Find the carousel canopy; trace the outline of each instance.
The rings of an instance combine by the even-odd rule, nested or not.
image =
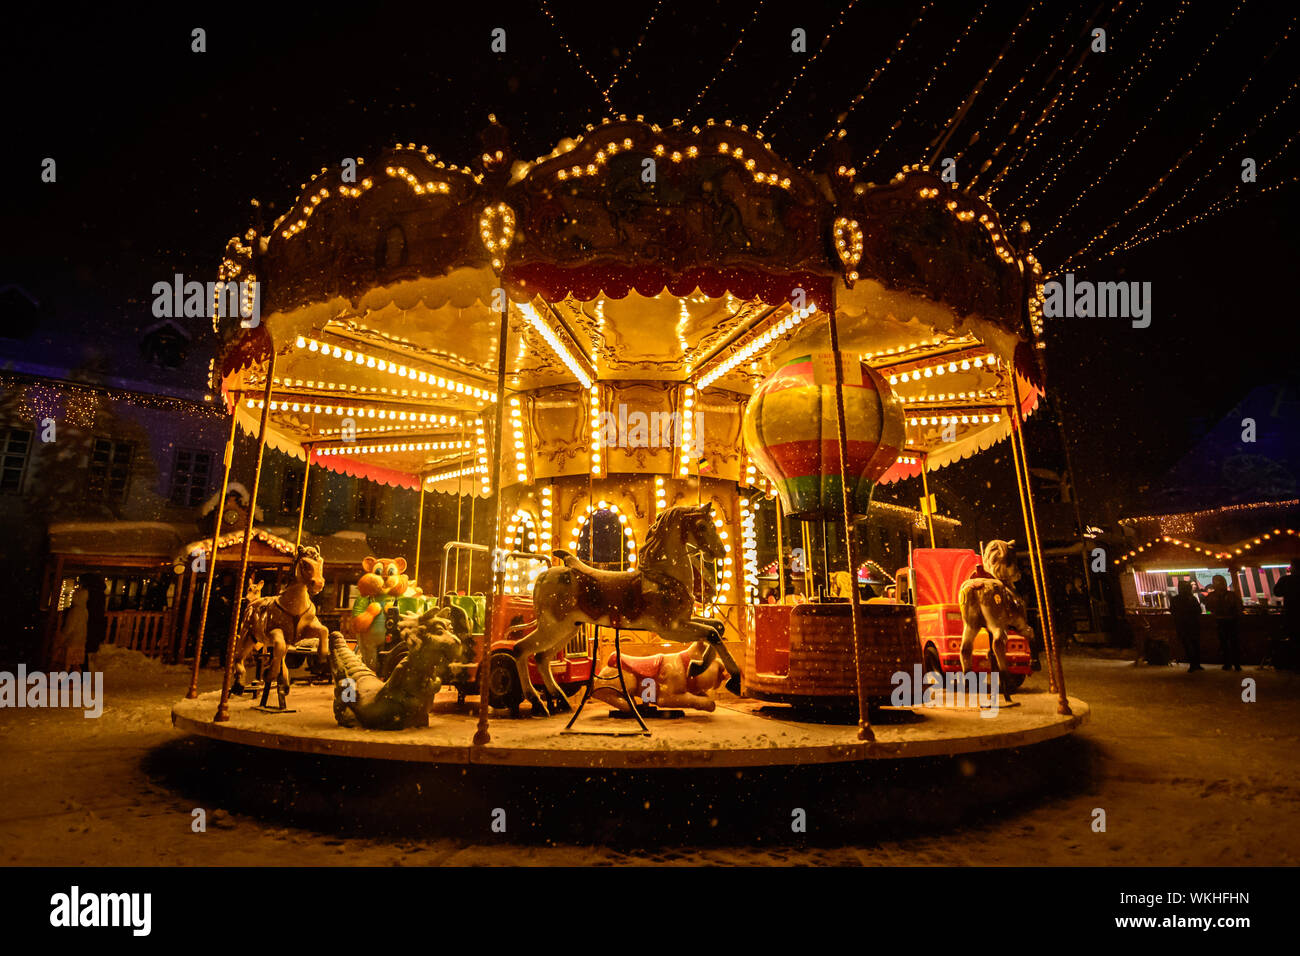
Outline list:
[[[218,278],[260,298],[259,322],[230,336],[218,370],[223,394],[245,429],[257,429],[270,354],[274,352],[268,444],[335,470],[403,486],[478,493],[549,474],[695,473],[702,458],[721,476],[747,480],[740,419],[746,400],[763,378],[792,358],[827,349],[826,311],[835,308],[842,350],[874,368],[906,412],[902,454],[884,482],[964,458],[1009,434],[1014,374],[1025,414],[1041,394],[1031,346],[1041,314],[1040,269],[1030,254],[1022,258],[993,208],[922,168],[903,169],[889,184],[861,183],[850,166],[810,173],[785,162],[762,138],[729,123],[661,128],[638,119],[607,121],[532,162],[516,161],[503,128],[491,124],[472,167],[449,164],[411,143],[312,177],[287,213],[230,241]],[[675,426],[668,450],[628,455],[609,447],[601,422],[621,405],[705,423]],[[488,476],[502,308],[509,310],[504,401],[510,402],[502,475]]]

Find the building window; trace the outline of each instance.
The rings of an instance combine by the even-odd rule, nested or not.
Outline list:
[[[304,475],[302,471],[291,464],[284,470],[280,503],[280,513],[285,514],[291,514],[296,516],[302,503],[303,481]]]
[[[208,489],[212,463],[212,453],[188,449],[178,449],[172,476],[171,499],[172,504],[185,507],[194,507],[202,503]]]
[[[129,481],[134,448],[133,444],[104,438],[96,438],[93,443],[88,472],[88,499],[119,502],[125,498]]]
[[[23,479],[31,445],[32,432],[20,429],[7,429],[3,434],[0,446],[0,492],[11,493],[20,493],[22,489]]]
[[[368,481],[361,481],[355,504],[354,521],[361,523],[373,524],[383,520],[384,486]]]

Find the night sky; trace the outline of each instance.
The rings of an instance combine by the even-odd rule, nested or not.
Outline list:
[[[518,157],[536,157],[608,112],[600,91],[618,76],[609,96],[617,111],[666,124],[676,117],[762,124],[803,66],[808,67],[784,104],[762,127],[778,152],[801,165],[924,10],[923,20],[843,124],[860,177],[886,182],[901,165],[929,159],[930,146],[1016,30],[1012,41],[944,152],[963,155],[957,171],[963,184],[1006,138],[980,189],[1011,161],[992,201],[1009,222],[1028,218],[1039,236],[1083,193],[1083,198],[1037,253],[1049,273],[1134,205],[1174,165],[1178,170],[1099,245],[1105,250],[1172,206],[1163,223],[1177,226],[1238,186],[1244,156],[1269,165],[1236,195],[1293,180],[1300,170],[1295,92],[1299,38],[1288,6],[1268,3],[941,3],[762,3],[640,1],[614,5],[562,3],[541,4],[342,6],[284,16],[259,5],[210,6],[185,12],[134,13],[117,7],[79,17],[54,4],[12,17],[4,35],[6,223],[0,285],[17,284],[42,301],[58,334],[77,337],[134,332],[153,323],[150,287],[175,273],[213,279],[226,239],[247,229],[255,196],[274,219],[318,168],[398,142],[424,144],[449,162],[468,163],[490,112],[510,128]],[[1295,231],[1300,190],[1291,184],[1119,256],[1079,263],[1088,278],[1153,282],[1153,322],[1146,330],[1115,319],[1062,319],[1048,324],[1048,386],[1054,413],[1064,412],[1086,512],[1105,522],[1130,505],[1252,388],[1296,376]],[[996,451],[965,472],[939,475],[939,493],[977,504],[987,483],[1011,477],[1005,454]],[[1035,463],[1054,467],[1060,460],[1059,435],[1046,418],[1029,431]],[[1079,61],[1091,21],[1106,28],[1108,49]],[[1058,106],[1026,146],[1024,134],[1058,92]],[[192,28],[207,29],[207,53],[191,53]],[[57,183],[39,181],[44,157],[57,159]],[[506,29],[507,53],[489,51],[493,27]],[[807,30],[808,53],[790,51],[794,28]],[[196,384],[206,372],[206,355],[193,368]]]

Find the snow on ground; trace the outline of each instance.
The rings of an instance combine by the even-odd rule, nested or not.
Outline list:
[[[855,767],[687,777],[664,771],[594,779],[590,774],[498,768],[395,767],[238,748],[179,735],[170,727],[170,708],[188,687],[187,669],[111,653],[104,662],[106,702],[102,718],[86,720],[79,711],[0,709],[0,864],[198,865],[573,864],[614,863],[1168,865],[1295,864],[1300,861],[1300,830],[1293,825],[1300,805],[1300,676],[1248,668],[1243,674],[1134,666],[1126,661],[1076,657],[1066,659],[1068,690],[1092,704],[1092,718],[1074,738],[1007,756]],[[510,836],[490,832],[488,814],[496,806],[508,807]],[[809,834],[789,833],[790,806],[807,810]],[[1241,701],[1243,676],[1257,680],[1257,702]],[[207,812],[207,832],[191,830],[195,807]],[[220,673],[205,671],[199,690],[219,687]],[[1093,832],[1094,809],[1106,810],[1106,832]],[[1036,675],[1026,690],[1042,692],[1042,676]]]

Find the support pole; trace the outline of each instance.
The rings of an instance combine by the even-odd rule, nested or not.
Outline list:
[[[1028,521],[1031,534],[1031,547],[1036,554],[1041,582],[1045,626],[1051,645],[1056,687],[1058,695],[1058,715],[1068,715],[1072,714],[1066,693],[1059,645],[1056,638],[1050,603],[1050,595],[1036,518],[1036,514],[1029,477],[1027,450],[1023,437],[1023,423],[1020,418],[1021,403],[1016,372],[1013,362],[1011,372],[1013,399],[1015,404],[1013,437],[1019,446],[1020,462],[1024,476]]]
[[[800,524],[804,561],[804,578],[805,590],[804,595],[806,600],[811,600],[814,592],[814,581],[811,563],[811,552],[809,538],[809,522],[801,519]]]
[[[231,426],[224,452],[223,475],[219,493],[213,533],[209,551],[203,597],[201,606],[191,683],[186,695],[186,699],[195,699],[197,695],[198,676],[202,657],[204,637],[213,585],[215,580],[219,538],[224,520],[224,506],[227,495],[233,461],[234,446],[237,428],[237,400],[231,412]]]
[[[471,503],[469,529],[470,541],[472,543],[476,542],[475,513],[477,496],[471,490]],[[472,580],[473,574],[474,552],[471,550],[468,556],[467,567],[467,576],[466,595],[472,595]]]
[[[461,538],[461,532],[463,508],[462,483],[464,467],[457,469],[457,489],[456,496],[457,508],[456,531],[455,540],[459,542]],[[454,555],[453,593],[458,593],[459,581],[459,558],[460,548],[455,548]],[[465,450],[465,427],[462,422],[461,431],[461,447],[462,455]],[[444,595],[438,595],[439,601],[443,599]]]
[[[779,495],[774,496],[776,521],[777,551],[778,586],[779,600],[781,605],[786,604],[786,595],[785,576],[786,568],[784,560],[783,543],[783,524],[784,520],[782,503]]]
[[[1043,592],[1038,571],[1037,558],[1032,545],[1032,536],[1025,487],[1022,473],[1019,446],[1015,438],[1014,431],[1018,420],[1012,409],[1008,407],[1007,412],[1012,422],[1013,433],[1011,439],[1013,462],[1026,539],[1026,548],[1029,554],[1031,569],[1031,579],[1040,612],[1040,627],[1045,650],[1048,656],[1048,671],[1049,689],[1055,691],[1056,683],[1054,651],[1048,639],[1047,624],[1041,619],[1045,616]]]
[[[233,680],[235,648],[245,587],[259,484],[266,443],[275,365],[275,346],[271,344],[266,367],[262,411],[259,427],[257,452],[253,479],[241,551],[240,568],[236,582],[236,589],[232,604],[232,615],[227,644],[227,658],[220,700],[214,719],[216,723],[230,720],[228,701]],[[268,681],[280,675],[273,675]]]
[[[304,468],[303,483],[295,542],[295,553],[301,544],[305,514],[308,498],[308,491],[312,451],[310,445],[305,445],[306,462]]]
[[[857,580],[857,565],[854,535],[854,517],[847,475],[847,431],[843,392],[844,376],[838,338],[834,292],[832,287],[832,297],[828,312],[828,323],[834,373],[837,437],[846,555],[849,567],[850,581],[849,594],[852,636],[859,711],[858,740],[875,741],[869,718],[869,706],[862,667],[861,631],[859,618],[860,608]],[[823,536],[827,525],[823,522]]]
[[[500,314],[495,426],[493,434],[493,448],[490,477],[495,500],[491,528],[489,555],[492,578],[489,590],[485,619],[482,660],[479,666],[480,701],[478,724],[473,740],[474,746],[484,746],[490,742],[489,723],[489,678],[492,634],[495,623],[494,605],[501,590],[502,568],[498,567],[497,554],[500,536],[502,491],[499,486],[504,443],[503,438],[505,419],[505,386],[509,322],[509,299],[503,295],[502,309]]]
[[[422,543],[422,533],[425,497],[425,488],[426,484],[425,477],[420,475],[420,488],[418,508],[417,531],[417,537],[414,560],[414,583],[418,588]]]
[[[928,453],[921,453],[921,473],[924,501],[924,515],[926,522],[930,546],[931,550],[936,548],[932,510],[927,475]]]

